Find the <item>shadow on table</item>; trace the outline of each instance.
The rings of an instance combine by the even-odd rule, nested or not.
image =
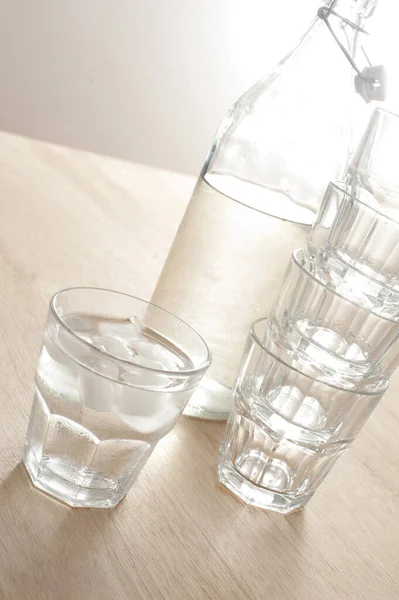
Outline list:
[[[23,464],[19,463],[3,482],[0,487],[0,552],[2,564],[2,576],[0,582],[0,598],[35,598],[27,592],[35,581],[35,589],[41,589],[45,599],[47,589],[50,600],[59,589],[58,598],[73,598],[74,581],[70,574],[79,571],[78,568],[103,540],[104,533],[112,520],[112,511],[80,509],[72,509],[35,488],[32,484]],[[81,581],[78,590],[82,590]]]
[[[170,456],[170,462],[162,467],[164,473],[173,483],[176,492],[182,501],[174,508],[181,513],[175,521],[180,520],[185,536],[195,540],[199,555],[208,556],[205,564],[197,566],[203,572],[209,571],[209,580],[226,578],[222,587],[237,600],[243,598],[266,598],[284,600],[306,597],[309,574],[309,548],[306,541],[307,510],[299,511],[286,516],[261,510],[246,504],[219,483],[217,474],[218,452],[225,428],[223,423],[187,418],[180,419],[174,431],[180,441],[179,449]],[[251,581],[251,589],[246,588],[244,582]],[[198,523],[202,524],[198,536]],[[305,596],[297,594],[301,590]]]
[[[218,483],[216,470],[219,447],[224,428],[223,424],[185,418],[180,421],[171,435],[153,456],[125,501],[112,510],[70,508],[34,488],[22,464],[17,465],[0,487],[0,556],[2,575],[0,582],[0,598],[28,598],[32,600],[67,600],[93,597],[93,584],[99,599],[119,596],[115,585],[120,585],[119,597],[129,597],[130,590],[139,598],[137,585],[146,586],[149,579],[157,596],[143,596],[148,600],[157,597],[167,589],[151,565],[163,565],[163,573],[175,583],[164,598],[186,598],[188,584],[193,593],[190,599],[215,598],[290,600],[294,598],[304,598],[309,575],[309,551],[305,551],[306,515],[299,513],[284,517],[247,506]],[[39,596],[26,593],[31,587]]]

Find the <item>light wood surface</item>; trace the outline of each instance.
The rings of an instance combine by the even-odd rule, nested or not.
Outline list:
[[[33,489],[20,462],[32,395],[32,384],[49,297],[58,289],[72,285],[95,285],[113,288],[149,298],[195,181],[191,178],[32,141],[0,133],[0,571],[0,600],[210,599],[215,600],[399,600],[399,377],[348,453],[342,457],[305,511],[284,517],[245,506],[217,483],[216,466],[223,425],[183,417],[173,431],[161,442],[127,498],[115,510],[71,509]]]

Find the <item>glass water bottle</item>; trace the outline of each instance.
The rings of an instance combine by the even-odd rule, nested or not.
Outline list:
[[[320,199],[328,181],[341,175],[347,165],[352,139],[352,110],[363,110],[367,105],[356,92],[354,82],[357,76],[357,88],[366,98],[368,83],[377,88],[376,80],[367,83],[367,75],[357,74],[354,67],[367,19],[373,12],[377,0],[337,0],[315,8],[315,20],[291,53],[280,62],[274,72],[254,85],[229,110],[216,136],[156,287],[152,301],[184,319],[204,336],[213,353],[213,362],[201,387],[193,396],[185,413],[203,418],[226,419],[232,405],[232,389],[249,326],[254,319],[267,315],[293,248],[304,246]]]

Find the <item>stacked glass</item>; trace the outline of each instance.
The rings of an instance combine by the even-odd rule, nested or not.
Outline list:
[[[391,216],[395,211],[394,203],[389,217],[372,194],[365,204],[365,187],[351,173],[345,183],[329,183],[306,247],[294,251],[282,285],[276,296],[270,317],[256,321],[250,331],[234,392],[234,409],[230,416],[220,453],[219,479],[230,489],[249,504],[284,513],[302,508],[310,499],[337,459],[350,445],[386,390],[389,378],[399,364],[399,223]],[[373,119],[385,111],[376,111]]]

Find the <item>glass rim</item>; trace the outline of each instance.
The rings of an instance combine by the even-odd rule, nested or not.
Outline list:
[[[388,221],[395,224],[399,227],[399,221],[398,221],[386,214],[380,210],[368,204],[346,189],[345,188],[348,184],[341,180],[330,180],[326,189],[326,193],[329,187],[334,188],[356,202],[373,212],[383,217]]]
[[[317,277],[317,275],[313,274],[306,269],[297,258],[298,253],[302,253],[307,261],[311,262],[312,257],[307,254],[306,248],[296,248],[291,255],[291,263],[298,267],[300,270],[317,283],[331,293],[360,310],[373,314],[374,316],[390,323],[397,323],[399,326],[399,319],[391,318],[387,316],[377,313],[372,310],[367,309],[341,294]],[[382,287],[390,290],[392,289],[378,281],[365,275],[361,271],[357,271],[365,277],[377,282]],[[356,269],[349,264],[350,268]]]
[[[143,371],[157,373],[163,375],[190,377],[205,372],[210,365],[212,360],[212,354],[205,340],[200,333],[185,321],[164,308],[135,296],[122,292],[106,288],[87,286],[75,286],[73,287],[63,288],[54,293],[49,302],[49,307],[52,314],[58,323],[74,338],[96,353],[107,358],[120,363],[134,367]],[[200,366],[191,369],[171,370],[158,369],[138,364],[130,360],[123,359],[94,345],[77,334],[63,319],[57,311],[56,304],[58,298],[69,293],[76,291],[96,291],[109,293],[116,295],[123,296],[132,300],[138,301],[143,304],[153,307],[159,311],[168,315],[191,331],[198,339],[205,351],[205,358]],[[103,376],[102,372],[97,374]],[[74,360],[76,358],[70,357]]]
[[[314,381],[329,388],[348,393],[357,395],[372,396],[379,396],[383,394],[387,391],[389,383],[387,379],[382,378],[375,383],[374,386],[384,383],[383,389],[378,388],[377,390],[369,390],[356,387],[355,389],[348,388],[329,383],[311,375],[304,373],[282,358],[278,356],[262,342],[262,341],[254,329],[263,322],[267,323],[271,320],[267,317],[262,317],[252,322],[249,333],[254,342],[264,351],[275,359],[275,360],[289,369],[312,381]]]

